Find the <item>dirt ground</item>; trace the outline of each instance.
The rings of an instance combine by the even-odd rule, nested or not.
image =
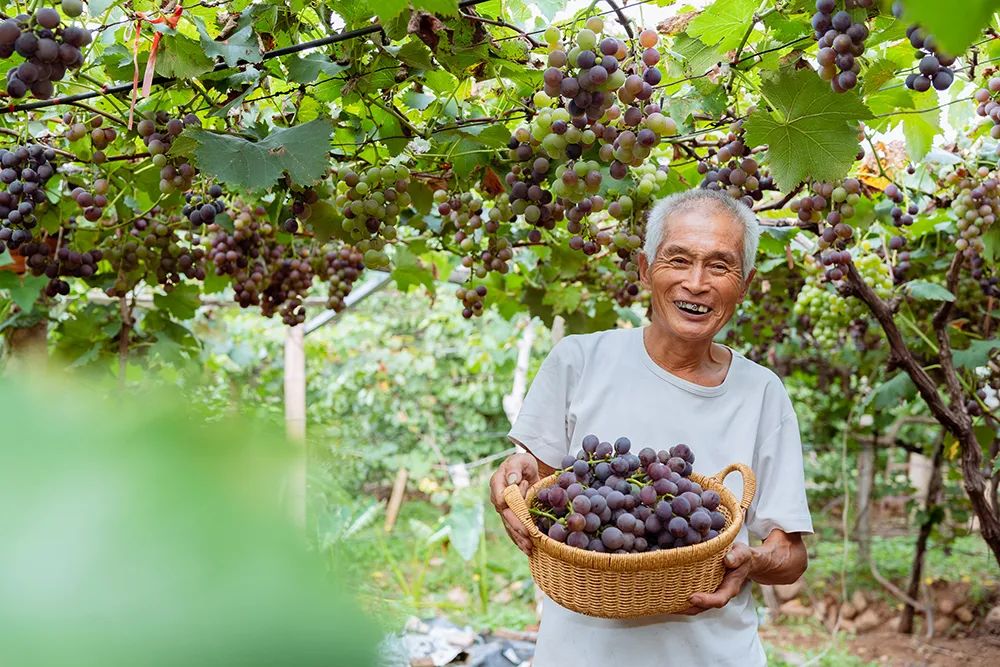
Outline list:
[[[893,667],[1000,667],[1000,636],[986,634],[974,637],[956,638],[936,637],[928,642],[922,637],[909,636],[889,631],[877,631],[859,635],[842,635],[841,645],[854,655],[862,659]],[[778,624],[761,629],[761,636],[777,649],[778,655],[791,664],[803,663],[805,653],[814,654],[830,645],[830,635],[805,627]]]

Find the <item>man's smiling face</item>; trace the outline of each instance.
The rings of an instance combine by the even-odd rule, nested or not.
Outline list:
[[[712,339],[731,318],[753,275],[744,280],[742,274],[743,226],[721,208],[708,204],[673,213],[664,228],[664,238],[651,265],[641,256],[640,265],[643,282],[652,293],[653,319],[679,339],[692,341]]]

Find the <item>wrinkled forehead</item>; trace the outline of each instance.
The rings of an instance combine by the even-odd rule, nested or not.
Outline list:
[[[741,258],[744,242],[744,227],[726,208],[710,202],[700,201],[673,211],[664,222],[662,239],[657,250],[658,255],[667,245],[684,247],[692,250],[722,252],[729,252]]]

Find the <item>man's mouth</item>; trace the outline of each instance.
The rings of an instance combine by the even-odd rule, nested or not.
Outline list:
[[[682,301],[674,301],[674,304],[681,310],[688,313],[696,315],[700,315],[708,313],[713,309],[705,305],[695,303],[686,301]]]

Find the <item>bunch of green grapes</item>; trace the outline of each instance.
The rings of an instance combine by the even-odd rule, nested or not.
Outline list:
[[[950,174],[946,179],[947,183],[954,186],[956,191],[951,208],[957,219],[956,226],[958,234],[954,242],[957,250],[964,251],[968,258],[983,252],[985,247],[982,237],[985,231],[993,225],[1000,214],[1000,180],[996,173],[984,166],[973,172],[960,170]]]
[[[404,165],[387,165],[382,167],[371,167],[360,174],[350,169],[341,170],[337,176],[338,183],[337,208],[341,210],[344,217],[343,225],[346,232],[356,241],[377,237],[390,242],[396,238],[400,211],[410,205],[411,199],[408,189],[410,184],[410,169]]]
[[[836,347],[849,335],[851,322],[868,317],[868,311],[863,302],[855,298],[846,298],[840,294],[836,286],[837,281],[830,281],[824,274],[821,267],[812,257],[808,257],[805,282],[796,299],[792,313],[804,320],[817,344],[829,348]],[[882,299],[891,297],[893,285],[892,273],[880,257],[871,251],[871,245],[864,241],[860,246],[861,252],[852,259],[859,273]]]

